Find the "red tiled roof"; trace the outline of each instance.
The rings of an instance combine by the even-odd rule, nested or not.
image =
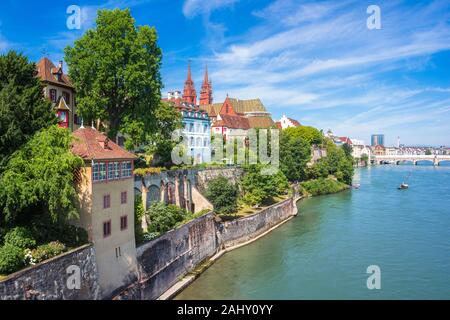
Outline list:
[[[231,128],[236,129],[242,129],[246,130],[250,128],[250,125],[248,119],[244,117],[224,114],[221,114],[220,116],[223,123],[223,127]]]
[[[111,141],[102,133],[92,128],[89,127],[85,128],[80,128],[72,133],[76,137],[72,145],[71,152],[87,160],[91,160],[124,159],[131,160],[136,158],[136,156],[122,148],[115,143]],[[105,140],[108,146],[104,147]]]
[[[42,81],[50,82],[54,84],[61,85],[68,87],[73,88],[73,86],[69,78],[66,74],[62,73],[61,77],[61,81],[57,81],[59,80],[55,74],[59,71],[60,68],[55,66],[48,58],[42,58],[36,65],[37,69],[38,77],[40,77]]]
[[[301,126],[301,124],[296,120],[291,118],[287,118],[292,122],[293,125],[297,126]]]
[[[343,143],[352,144],[352,142],[350,138],[346,137],[339,137],[339,140],[343,142]]]
[[[275,124],[278,129],[282,129],[282,126],[280,121],[276,121],[278,122],[275,122]]]

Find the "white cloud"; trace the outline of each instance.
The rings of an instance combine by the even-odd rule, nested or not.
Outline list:
[[[228,7],[232,5],[239,0],[185,0],[183,7],[183,12],[184,16],[190,18],[194,17],[198,15],[209,15],[213,11],[224,7]]]

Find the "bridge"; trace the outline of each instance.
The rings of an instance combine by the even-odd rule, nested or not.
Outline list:
[[[376,164],[393,163],[398,164],[406,162],[412,162],[415,166],[420,161],[425,161],[433,163],[433,165],[438,166],[444,161],[450,161],[450,155],[375,155],[372,161]]]

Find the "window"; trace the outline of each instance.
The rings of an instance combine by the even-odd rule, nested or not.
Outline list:
[[[189,131],[192,132],[194,131],[194,124],[192,123],[190,123],[190,127]]]
[[[206,147],[207,147],[208,143],[207,145],[207,138],[204,138],[203,142],[203,146]]]
[[[100,162],[99,165],[99,181],[103,181],[106,180],[106,163]]]
[[[194,138],[192,137],[190,137],[190,146],[194,146]]]
[[[123,192],[121,192],[121,204],[126,204],[127,202],[127,192],[125,191]]]
[[[120,162],[112,162],[108,163],[108,180],[115,180],[120,178]]]
[[[131,177],[132,175],[132,166],[131,161],[124,161],[126,162],[122,162],[122,177]]]
[[[110,204],[111,200],[110,195],[104,195],[103,200],[103,208],[105,209],[110,208],[111,204],[111,202]]]
[[[55,103],[56,103],[57,97],[57,93],[56,89],[50,89],[49,92],[50,96],[50,100]]]
[[[92,168],[93,174],[93,180],[94,182],[98,181],[102,181],[106,180],[106,164],[101,162],[99,163],[94,163]]]
[[[111,220],[104,222],[103,225],[103,234],[104,238],[105,238],[111,235]]]
[[[65,91],[63,91],[62,95],[67,105],[70,105],[70,93],[69,93]]]
[[[120,217],[120,227],[121,231],[127,229],[128,224],[127,221],[127,216],[124,216]]]
[[[204,129],[203,132],[206,133],[207,133],[208,127],[207,125],[204,125]]]

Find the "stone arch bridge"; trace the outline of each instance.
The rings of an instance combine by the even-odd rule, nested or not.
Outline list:
[[[397,165],[403,162],[412,162],[415,166],[420,161],[425,161],[433,163],[433,165],[438,166],[445,161],[450,161],[450,155],[375,155],[372,161],[376,164],[392,163]]]

